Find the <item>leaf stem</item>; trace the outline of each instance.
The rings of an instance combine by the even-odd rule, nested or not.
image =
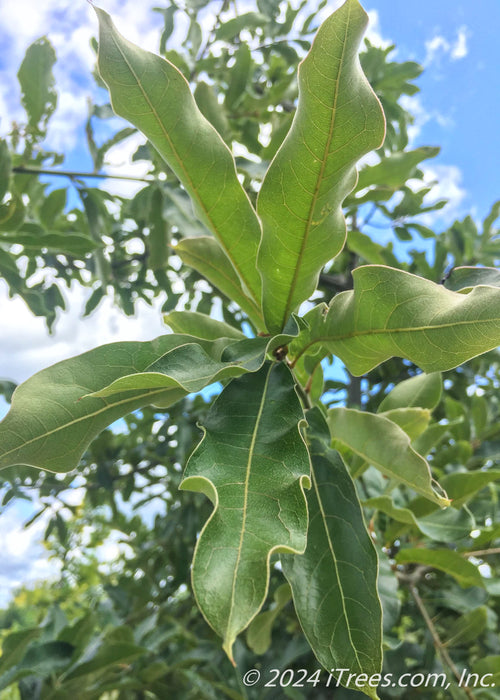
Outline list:
[[[450,656],[445,646],[441,640],[434,624],[415,585],[410,585],[409,590],[428,628],[433,640],[436,650],[442,661],[451,671],[460,684],[462,676]],[[476,700],[476,698],[468,686],[460,686],[464,691],[470,700]]]
[[[289,366],[292,372],[293,378],[294,376],[296,390],[303,405],[304,409],[308,410],[312,408],[312,405],[309,394],[307,392],[298,380],[290,364]]]

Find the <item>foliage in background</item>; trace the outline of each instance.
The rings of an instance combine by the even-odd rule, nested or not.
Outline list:
[[[39,497],[40,509],[34,517],[47,519],[46,543],[61,566],[60,579],[20,593],[1,615],[0,691],[5,698],[64,698],[77,693],[86,698],[232,698],[331,697],[332,691],[312,682],[304,687],[243,687],[241,674],[257,667],[268,680],[270,668],[306,669],[311,676],[319,667],[301,628],[323,664],[352,667],[352,658],[335,657],[345,644],[323,651],[338,612],[332,595],[317,639],[307,623],[317,611],[307,590],[333,570],[308,571],[295,554],[280,555],[292,592],[278,566],[271,566],[267,602],[234,646],[235,670],[196,607],[188,579],[194,544],[212,509],[204,495],[178,490],[184,465],[200,437],[197,422],[207,427],[205,449],[214,449],[234,410],[234,397],[218,417],[210,399],[188,393],[204,385],[196,370],[208,366],[212,377],[246,394],[288,369],[278,362],[270,375],[265,360],[287,350],[304,401],[323,408],[328,425],[317,408],[308,412],[308,439],[314,467],[313,487],[307,495],[312,516],[324,502],[338,516],[340,504],[328,480],[335,473],[335,488],[342,489],[342,516],[353,530],[330,530],[339,561],[348,557],[374,579],[373,540],[379,557],[378,591],[383,611],[384,672],[446,672],[453,698],[499,698],[498,689],[459,689],[453,676],[465,669],[498,675],[498,568],[500,563],[498,353],[496,349],[442,375],[438,373],[498,344],[498,229],[498,202],[479,228],[470,216],[438,234],[421,215],[445,206],[422,181],[421,162],[438,154],[436,147],[409,148],[407,130],[413,118],[398,104],[402,95],[415,94],[420,65],[391,60],[391,50],[365,45],[360,64],[384,109],[388,131],[377,163],[362,166],[356,187],[342,205],[348,223],[346,245],[333,262],[312,251],[310,276],[321,269],[314,304],[298,327],[277,322],[272,301],[262,311],[250,264],[239,276],[209,235],[210,222],[194,215],[179,165],[166,166],[148,141],[133,157],[150,163],[149,180],[131,201],[90,186],[82,174],[70,174],[68,187],[47,188],[36,171],[61,167],[64,157],[43,151],[43,136],[57,101],[51,71],[56,56],[45,38],[29,48],[19,73],[27,119],[1,142],[0,272],[10,289],[51,325],[64,304],[64,287],[74,282],[89,287],[87,314],[108,294],[129,314],[137,301],[161,295],[172,331],[191,336],[190,353],[162,375],[163,344],[123,354],[112,378],[106,373],[106,356],[90,355],[81,377],[95,370],[95,391],[138,391],[142,370],[148,369],[146,392],[160,394],[168,410],[145,408],[126,418],[126,429],[103,431],[84,452],[77,477],[12,466],[2,470],[4,508],[15,498]],[[267,167],[288,132],[293,158],[298,148],[289,129],[297,104],[297,67],[318,28],[317,13],[304,2],[299,10],[273,0],[259,0],[255,11],[232,17],[225,4],[190,3],[186,10],[177,7],[157,8],[166,21],[158,50],[189,80],[199,109],[229,146],[238,145],[237,167],[242,187],[268,227],[268,251],[274,256],[273,180],[262,186]],[[426,348],[427,333],[393,335],[382,343],[344,339],[361,331],[361,339],[390,323],[396,303],[405,308],[423,294],[427,302],[406,315],[418,328],[442,313],[451,333],[440,342],[440,354]],[[113,114],[107,103],[91,107],[86,134],[97,175],[105,167],[107,149],[136,132],[129,125],[101,144],[99,122]],[[378,601],[372,586],[363,591],[358,577],[349,584],[370,608],[374,621],[364,614],[361,622],[376,641]],[[57,455],[58,439],[51,447],[35,444],[30,459],[62,471],[68,456]],[[380,698],[448,697],[442,690],[389,688],[379,690]],[[363,378],[331,372],[327,358],[331,351]],[[325,528],[311,516],[309,543],[324,548]],[[300,180],[289,172],[283,180],[293,189],[286,202],[301,203]],[[394,243],[380,246],[372,223],[392,228]],[[265,316],[269,329],[286,335],[248,340],[250,326],[262,331]],[[442,491],[429,481],[425,458],[453,506],[441,511]],[[85,492],[81,506],[68,504],[68,490],[78,484]],[[64,441],[74,447],[75,464],[84,448],[68,426]],[[463,324],[472,314],[484,320],[489,335]],[[112,562],[99,557],[99,545],[117,543]],[[184,18],[189,21],[182,49],[173,40]],[[225,326],[196,314],[222,310]],[[330,218],[334,204],[328,189],[320,212]],[[401,242],[415,242],[408,262],[401,262]],[[217,19],[209,32],[202,20],[207,7]],[[338,688],[335,698],[357,697],[357,690]],[[222,214],[216,233],[228,253]],[[196,457],[187,468],[189,480],[198,478]],[[371,300],[363,290],[375,284],[382,293]],[[284,394],[281,413],[292,412],[290,394]],[[288,166],[282,155],[272,162],[276,173]],[[130,384],[104,389],[125,374]],[[0,386],[9,400],[13,386],[7,380]],[[301,235],[301,217],[292,216],[297,237]],[[298,304],[284,298],[284,315]],[[183,350],[170,335],[168,351]],[[369,669],[377,672],[376,643]],[[249,241],[240,259],[254,255]],[[49,369],[46,378],[47,392],[55,382]],[[106,425],[90,425],[87,438]],[[310,295],[310,282],[303,284],[303,299]],[[263,291],[279,301],[281,290]],[[340,571],[340,585],[348,580],[349,571]],[[138,395],[127,406],[143,405]],[[356,622],[355,605],[346,616]],[[122,414],[111,406],[110,419]],[[267,283],[277,283],[268,269]]]

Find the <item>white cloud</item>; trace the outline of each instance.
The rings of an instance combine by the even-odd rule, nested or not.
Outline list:
[[[2,553],[2,565],[0,573],[0,606],[7,604],[13,590],[22,585],[29,585],[56,575],[59,569],[55,562],[49,560],[46,551],[40,542],[48,523],[49,514],[42,516],[29,528],[25,529],[23,524],[36,510],[22,502],[12,502],[0,515],[0,549]]]
[[[385,48],[392,44],[393,42],[383,37],[381,32],[379,15],[377,10],[368,10],[369,24],[365,36],[365,38],[369,40],[371,44],[378,47]],[[393,57],[397,54],[396,50],[392,55]]]
[[[433,199],[445,199],[449,200],[446,209],[448,214],[458,212],[459,208],[468,192],[462,187],[463,175],[459,167],[452,165],[433,164],[431,165],[422,165],[422,169],[424,176],[424,183],[428,185],[435,183],[432,192]]]
[[[56,323],[54,335],[50,336],[47,331],[43,319],[33,316],[20,298],[8,299],[5,284],[0,281],[0,307],[2,311],[2,342],[0,346],[0,377],[18,382],[23,381],[36,372],[59,361],[106,343],[127,340],[149,340],[166,332],[160,312],[161,301],[157,300],[154,307],[150,307],[140,300],[137,305],[137,316],[128,318],[106,299],[90,317],[81,318],[82,309],[90,292],[74,287],[66,295],[68,302],[68,309]]]
[[[425,42],[426,54],[424,64],[428,66],[434,63],[440,64],[446,56],[453,61],[459,60],[465,58],[468,53],[468,42],[469,30],[465,24],[458,28],[454,39],[450,39],[439,33],[437,33],[429,40]]]
[[[454,60],[458,60],[463,58],[467,56],[468,52],[468,46],[467,41],[469,34],[466,25],[460,27],[458,31],[457,38],[451,50],[451,58]]]
[[[400,100],[401,106],[414,116],[414,122],[408,128],[409,145],[414,146],[416,141],[420,135],[424,126],[431,121],[435,121],[443,128],[449,129],[453,127],[454,123],[452,118],[436,110],[429,111],[425,108],[420,95],[403,95]]]

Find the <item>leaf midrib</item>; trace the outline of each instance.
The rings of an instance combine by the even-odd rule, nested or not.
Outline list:
[[[325,143],[324,153],[311,202],[299,253],[292,280],[286,302],[285,308],[281,322],[281,327],[283,328],[291,312],[293,296],[304,258],[304,253],[308,240],[311,231],[315,208],[319,195],[324,173],[329,156],[329,152],[335,126],[337,114],[337,103],[339,95],[339,86],[344,63],[346,44],[346,40],[350,22],[351,8],[349,7],[345,28],[344,40],[342,44],[342,50],[336,83],[334,103],[331,109],[331,114],[330,125],[326,145]]]
[[[319,336],[305,346],[295,358],[295,363],[311,347],[318,343],[334,343],[364,336],[388,335],[402,333],[427,332],[449,328],[457,326],[472,326],[484,323],[490,323],[500,322],[500,317],[494,318],[469,320],[460,320],[428,326],[416,326],[397,328],[387,328],[360,330],[355,330],[349,333],[341,334],[337,335]]]
[[[196,200],[210,223],[214,231],[219,231],[218,227],[215,223],[209,211],[201,198],[195,185],[166,130],[158,113],[151,102],[147,93],[133,67],[117,42],[114,36],[111,33],[111,37],[117,49],[130,71],[151,111],[151,113],[156,120],[175,157],[178,164],[194,193]],[[240,266],[234,259],[226,245],[223,242],[222,236],[219,235],[221,244],[233,266],[251,294],[254,302],[256,303],[256,298],[249,282],[246,276],[242,271]],[[179,72],[180,77],[185,80],[184,76]]]
[[[326,537],[334,566],[339,588],[341,601],[345,620],[349,621],[350,617],[349,616],[346,608],[344,591],[340,576],[334,548],[327,525],[326,513],[322,502],[320,493],[314,470],[314,464],[311,469],[311,475],[312,483],[318,503],[318,506],[320,511]],[[356,647],[352,638],[350,626],[348,622],[346,626],[349,640],[360,670],[363,667],[359,658]],[[319,456],[323,456],[320,452]]]
[[[166,387],[156,390],[152,390],[136,396],[118,401],[108,404],[93,412],[76,418],[64,424],[36,436],[28,440],[23,440],[22,444],[8,450],[0,454],[0,459],[4,458],[15,451],[25,447],[40,440],[44,440],[48,437],[62,430],[64,430],[80,422],[93,418],[106,411],[126,403],[134,402],[143,398],[166,392],[176,388],[185,389],[179,382],[177,387]],[[100,399],[105,401],[106,399]]]

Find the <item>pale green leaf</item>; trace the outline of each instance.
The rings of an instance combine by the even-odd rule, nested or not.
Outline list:
[[[411,151],[393,153],[375,165],[369,166],[365,166],[360,172],[356,188],[357,192],[369,186],[376,185],[389,187],[394,191],[405,185],[407,180],[411,177],[417,165],[424,160],[438,156],[440,149],[436,147],[421,147]]]
[[[320,344],[344,361],[351,373],[357,376],[362,375],[393,356],[409,359],[428,373],[451,369],[474,357],[497,347],[500,343],[500,289],[486,286],[474,287],[470,293],[456,293],[428,280],[397,269],[374,265],[357,268],[353,271],[354,287],[352,291],[343,292],[334,297],[323,325],[315,338],[311,337],[302,345],[300,338],[296,341],[302,352],[312,352],[314,344]]]
[[[383,416],[399,426],[408,436],[412,442],[422,434],[428,426],[431,415],[430,411],[427,409],[413,407],[411,408],[396,408],[377,414]]]
[[[186,334],[207,340],[215,340],[223,337],[241,340],[245,338],[244,334],[232,326],[224,322],[198,312],[184,311],[173,311],[168,314],[164,315],[164,320],[167,326],[171,328],[174,333]]]
[[[341,443],[386,475],[403,483],[440,506],[448,505],[449,501],[433,489],[431,471],[425,459],[413,450],[408,436],[401,428],[386,417],[356,410],[339,407],[328,410],[328,423],[332,438]]]
[[[184,263],[194,268],[229,299],[237,303],[259,329],[263,328],[262,314],[258,305],[243,292],[238,276],[226,255],[216,240],[210,237],[200,236],[201,237],[185,238],[178,243],[174,249]]]
[[[478,568],[465,558],[455,551],[448,549],[435,549],[435,550],[420,548],[413,549],[402,549],[396,556],[396,560],[397,564],[414,563],[430,566],[452,576],[464,588],[472,586],[484,587],[484,583]]]
[[[312,488],[307,494],[310,518],[307,549],[302,556],[282,555],[281,559],[284,572],[292,588],[295,608],[303,630],[319,662],[327,669],[349,668],[352,673],[373,675],[380,672],[382,660],[381,644],[382,626],[382,612],[377,593],[377,555],[365,525],[353,482],[338,453],[329,448],[330,439],[327,425],[319,409],[308,412],[309,427],[307,433],[312,463]],[[370,697],[377,698],[376,689],[367,684],[361,689]],[[357,691],[362,688],[352,685]]]
[[[398,266],[398,260],[388,246],[383,246],[376,242],[369,236],[355,229],[348,232],[347,239],[347,248],[363,259],[367,263],[390,265],[396,267]]]
[[[403,381],[396,385],[388,395],[383,400],[378,408],[378,412],[384,412],[394,409],[412,407],[419,407],[431,410],[436,407],[440,400],[442,391],[442,381],[440,373],[427,374],[423,373]]]
[[[46,37],[42,37],[33,43],[27,50],[18,72],[18,79],[20,84],[23,104],[28,116],[28,125],[35,132],[39,134],[44,133],[47,122],[56,107],[57,101],[57,94],[55,90],[52,69],[56,61],[56,54],[50,42]]]
[[[274,603],[271,609],[259,614],[253,619],[248,628],[246,637],[248,646],[257,654],[264,654],[271,647],[271,639],[272,629],[275,622],[281,611],[292,598],[291,590],[289,584],[285,583],[280,586],[274,593]]]
[[[200,112],[186,80],[173,64],[132,44],[118,33],[107,13],[96,8],[100,26],[98,63],[101,76],[109,88],[114,111],[135,125],[142,131],[179,178],[192,200],[198,217],[217,238],[240,278],[246,290],[257,303],[260,299],[261,282],[255,263],[261,232],[259,221],[245,192],[238,181],[234,160],[229,150],[215,129]]]
[[[286,365],[281,364],[267,364],[258,372],[230,382],[212,406],[204,425],[204,437],[189,460],[181,488],[205,493],[213,503],[214,509],[197,542],[192,571],[193,588],[198,605],[209,623],[222,638],[225,651],[232,659],[232,646],[238,634],[245,629],[259,611],[267,595],[270,556],[277,551],[303,552],[306,546],[307,508],[303,489],[310,485],[310,465],[308,451],[299,430],[303,414],[291,374]]]
[[[183,335],[166,335],[149,342],[123,342],[106,345],[61,362],[38,373],[19,386],[13,394],[11,409],[0,425],[0,468],[20,464],[61,472],[70,471],[76,467],[84,451],[95,436],[116,419],[144,405],[153,404],[167,407],[190,392],[199,390],[211,382],[257,369],[263,364],[267,349],[271,347],[269,339],[260,338],[238,341],[228,338],[210,342]]]
[[[368,19],[358,0],[347,0],[320,28],[309,53],[298,69],[299,99],[296,115],[286,138],[271,164],[259,192],[257,208],[263,224],[263,237],[257,261],[263,278],[263,306],[266,323],[270,332],[280,332],[293,311],[314,292],[321,267],[342,250],[347,235],[342,209],[343,200],[356,184],[356,163],[362,155],[381,145],[384,137],[384,119],[382,109],[360,67],[357,53]]]

